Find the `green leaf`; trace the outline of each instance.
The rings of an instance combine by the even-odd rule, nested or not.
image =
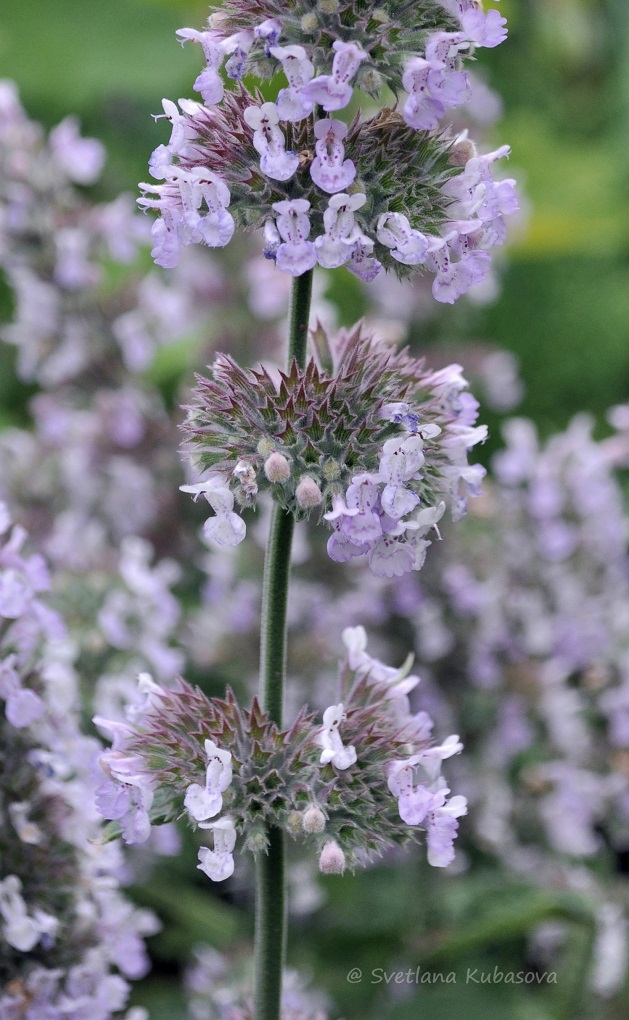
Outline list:
[[[595,919],[591,908],[585,899],[572,893],[538,890],[522,887],[516,895],[506,895],[498,906],[494,906],[494,900],[483,893],[478,902],[472,905],[471,916],[477,920],[468,919],[465,925],[456,925],[454,931],[450,931],[435,940],[432,935],[428,936],[419,950],[423,962],[450,960],[465,952],[495,943],[503,943],[526,934],[543,921],[552,920],[561,920],[575,923],[588,929],[594,925]]]

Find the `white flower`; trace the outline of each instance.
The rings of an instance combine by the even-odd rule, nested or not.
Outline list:
[[[303,199],[289,201],[285,200],[274,204],[273,209],[279,214],[276,221],[277,229],[282,239],[282,243],[277,247],[276,258],[278,268],[294,276],[298,276],[313,268],[316,262],[316,251],[313,243],[307,240],[310,233],[310,222],[307,214],[311,203]]]
[[[28,952],[33,949],[43,935],[54,935],[58,926],[58,919],[36,908],[32,917],[28,914],[26,904],[21,894],[21,881],[16,875],[8,875],[0,884],[0,913],[4,921],[2,933],[8,943],[21,952]]]
[[[197,821],[204,821],[216,815],[221,811],[223,804],[222,794],[230,784],[232,778],[231,753],[221,749],[211,740],[205,740],[205,751],[208,759],[205,788],[196,783],[189,786],[185,795],[184,804],[191,817]]]
[[[324,765],[330,763],[340,770],[344,770],[356,763],[357,757],[355,749],[352,744],[346,748],[343,744],[339,732],[339,727],[344,718],[343,709],[343,703],[326,708],[323,715],[323,726],[316,738],[316,742],[323,748],[320,758],[320,764]]]
[[[292,177],[297,169],[299,162],[299,157],[295,152],[285,152],[285,140],[284,135],[279,127],[279,114],[275,103],[267,102],[260,107],[250,106],[244,111],[244,118],[247,124],[254,130],[253,141],[254,146],[261,156],[260,165],[261,169],[267,176],[279,181],[285,181]]]
[[[344,158],[344,146],[342,140],[347,134],[348,130],[347,125],[341,121],[330,119],[324,119],[315,123],[314,130],[317,141],[315,145],[316,157],[311,166],[310,173],[315,184],[323,190],[331,194],[344,191],[351,185],[356,175],[356,169],[352,161]]]
[[[236,840],[236,831],[232,819],[224,816],[213,823],[202,823],[201,828],[211,829],[214,836],[214,848],[203,847],[198,850],[199,863],[197,867],[201,870],[213,881],[222,881],[230,877],[234,870],[234,861],[232,853]]]
[[[204,481],[188,485],[180,486],[181,491],[192,493],[195,500],[201,495],[205,496],[217,516],[208,519],[203,526],[203,534],[206,539],[221,547],[229,547],[237,545],[244,539],[246,532],[246,526],[243,520],[233,511],[234,501],[234,495],[227,486],[223,477],[218,475],[211,475]]]

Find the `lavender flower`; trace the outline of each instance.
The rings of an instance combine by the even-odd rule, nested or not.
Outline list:
[[[157,931],[157,921],[150,912],[137,910],[123,897],[120,888],[121,859],[116,846],[102,844],[102,825],[93,807],[92,761],[100,749],[98,742],[80,733],[76,676],[67,662],[64,625],[45,603],[49,582],[42,559],[22,551],[27,536],[16,526],[9,532],[9,515],[0,503],[2,526],[0,557],[0,589],[20,590],[20,596],[0,605],[0,699],[5,702],[6,716],[0,717],[4,765],[0,787],[0,811],[4,820],[0,842],[2,873],[0,880],[0,1015],[41,1019],[71,1011],[107,1018],[121,1015],[130,992],[128,980],[142,977],[149,967],[142,937]]]
[[[189,1005],[190,1020],[249,1020],[253,1015],[252,975],[239,961],[230,959],[208,946],[197,946],[194,952],[194,959],[185,976],[185,982]],[[327,1020],[328,1015],[321,995],[305,986],[303,979],[295,971],[287,970],[283,976],[280,1020]]]

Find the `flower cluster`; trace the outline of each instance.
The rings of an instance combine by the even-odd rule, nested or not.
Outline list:
[[[253,997],[253,976],[249,967],[236,960],[229,959],[208,946],[202,945],[195,949],[193,962],[185,976],[185,982],[190,1020],[253,1020],[254,1014]],[[280,1020],[327,1020],[328,1014],[323,1007],[322,996],[311,990],[297,971],[287,970],[283,973]]]
[[[45,594],[50,583],[43,559],[23,551],[26,536],[22,529],[11,524],[6,506],[0,502],[0,699],[4,708],[0,721],[3,766],[0,772],[0,812],[3,822],[0,838],[0,1016],[42,1019],[55,1015],[119,1017],[129,995],[128,980],[144,976],[149,966],[142,937],[157,930],[156,920],[149,912],[136,910],[120,893],[122,863],[117,846],[101,844],[102,822],[94,810],[91,768],[101,745],[80,733],[76,677],[68,658],[68,639],[61,619],[47,606]],[[127,1020],[143,1020],[145,1012],[131,1009]]]
[[[3,339],[19,348],[18,373],[26,380],[37,378],[48,384],[59,383],[85,369],[89,362],[103,353],[101,338],[98,351],[86,341],[87,332],[96,333],[95,325],[103,318],[99,287],[104,281],[103,262],[106,258],[123,263],[131,263],[147,234],[141,217],[134,216],[130,197],[122,195],[110,204],[95,206],[85,202],[76,185],[91,184],[99,178],[106,154],[100,142],[80,136],[75,118],[67,118],[45,137],[40,126],[29,119],[20,104],[14,83],[4,80],[0,82],[0,264],[15,292],[16,321],[2,330]]]
[[[196,496],[204,495],[214,511],[204,528],[206,538],[222,546],[237,545],[245,536],[245,524],[234,508],[236,500],[243,507],[254,505],[259,491],[267,489],[282,507],[301,518],[316,510],[334,531],[327,546],[330,557],[339,562],[366,555],[372,571],[383,576],[398,576],[422,566],[429,542],[426,536],[443,515],[447,501],[456,520],[465,514],[466,495],[477,495],[484,468],[467,464],[467,452],[487,435],[485,426],[474,426],[478,404],[464,390],[466,384],[458,365],[431,374],[405,351],[398,353],[365,337],[359,328],[331,342],[320,326],[314,337],[318,352],[301,372],[293,362],[289,373],[242,369],[229,357],[218,355],[210,379],[200,378],[184,429],[189,437],[187,445],[196,469],[211,472],[205,481],[182,487]]]
[[[346,629],[343,636],[348,652],[340,677],[343,701],[327,707],[319,724],[303,709],[289,729],[283,732],[262,713],[255,699],[249,710],[241,709],[229,690],[224,700],[210,699],[180,679],[171,691],[158,687],[147,674],[139,678],[139,698],[127,708],[125,723],[95,717],[96,724],[113,734],[113,747],[100,758],[104,777],[98,791],[98,807],[130,844],[147,840],[152,822],[167,821],[184,813],[195,826],[212,834],[212,845],[199,849],[199,868],[215,882],[230,877],[234,868],[233,853],[238,836],[244,837],[244,848],[255,853],[267,850],[269,823],[316,844],[321,871],[329,873],[363,865],[395,843],[402,844],[425,831],[430,864],[445,867],[453,860],[458,816],[466,812],[464,797],[448,798],[449,790],[441,774],[441,762],[462,749],[457,737],[449,737],[440,747],[431,744],[432,721],[426,712],[411,713],[408,695],[419,680],[368,655],[363,627]]]
[[[450,549],[443,575],[444,622],[452,631],[466,662],[466,672],[480,691],[501,691],[500,707],[484,740],[496,785],[504,786],[500,844],[506,847],[506,820],[514,810],[513,792],[497,778],[508,761],[518,779],[518,804],[539,818],[549,845],[559,853],[588,857],[599,851],[603,829],[612,843],[627,839],[627,780],[623,757],[629,744],[627,721],[627,628],[629,593],[626,565],[626,523],[622,492],[609,462],[607,446],[592,439],[592,421],[583,415],[543,445],[530,422],[515,418],[505,424],[506,448],[494,457],[495,484],[491,487],[484,526],[476,522],[476,540],[463,559],[457,543]],[[536,742],[537,763],[518,769],[516,764]],[[481,813],[490,812],[489,797]]]
[[[328,269],[344,266],[367,283],[385,266],[405,276],[421,268],[434,274],[433,293],[437,301],[450,303],[486,278],[491,260],[488,249],[504,241],[504,216],[518,209],[513,180],[493,181],[491,164],[509,152],[508,145],[482,157],[465,132],[457,137],[441,129],[441,118],[472,98],[471,84],[461,62],[480,46],[496,46],[506,37],[505,20],[495,11],[484,12],[471,0],[452,5],[426,0],[412,8],[402,1],[359,14],[347,3],[298,4],[289,13],[272,1],[257,5],[256,12],[236,0],[211,17],[206,31],[184,28],[177,33],[181,41],[198,41],[208,63],[193,85],[205,102],[163,100],[164,116],[172,126],[170,141],[157,147],[150,161],[151,174],[163,184],[141,184],[140,207],[161,213],[152,228],[155,261],[166,267],[176,266],[181,248],[196,242],[219,248],[230,242],[237,223],[264,228],[265,254],[284,272],[298,277],[318,264]],[[366,119],[341,120],[337,114],[352,103],[355,85],[376,98],[384,86],[405,97],[401,114],[386,107]],[[268,79],[281,72],[287,83],[272,102],[245,87],[242,76],[253,73]],[[226,75],[240,84],[227,91],[220,73],[223,66]]]

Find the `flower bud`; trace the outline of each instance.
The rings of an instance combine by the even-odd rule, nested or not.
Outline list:
[[[317,483],[309,476],[303,475],[296,489],[295,494],[298,505],[303,509],[308,509],[318,505],[323,501],[323,495]]]
[[[320,0],[319,4],[319,8],[322,13],[328,15],[333,14],[337,12],[339,8],[339,4],[338,0]]]
[[[369,69],[362,74],[360,83],[363,89],[371,95],[374,96],[378,95],[382,85],[382,77],[378,72],[372,69]]]
[[[245,843],[245,848],[255,854],[262,852],[266,852],[268,849],[268,839],[263,831],[253,831],[247,835]]]
[[[475,143],[468,136],[465,130],[455,139],[450,149],[449,162],[451,165],[464,167],[469,160],[477,156],[477,149]]]
[[[297,811],[290,811],[287,816],[286,821],[286,830],[290,835],[295,837],[301,834],[303,830],[302,821],[303,816],[301,812]]]
[[[337,481],[341,476],[341,467],[338,461],[331,458],[326,460],[322,466],[322,474],[327,481]]]
[[[301,818],[303,830],[308,833],[318,833],[324,830],[326,822],[325,814],[315,805],[311,805],[304,813]]]
[[[334,841],[329,841],[324,846],[319,859],[319,868],[322,873],[327,874],[343,874],[346,862],[344,853],[338,844]]]
[[[266,460],[264,464],[264,472],[269,482],[274,483],[282,483],[288,480],[290,476],[290,465],[288,460],[281,453],[273,452]]]
[[[275,451],[275,446],[274,441],[264,435],[259,441],[257,445],[257,452],[260,456],[265,458]]]
[[[235,478],[238,479],[246,497],[255,497],[258,491],[258,487],[256,481],[256,474],[255,469],[251,463],[243,460],[239,460],[232,473]]]
[[[208,24],[210,28],[217,31],[223,29],[225,23],[228,19],[228,15],[223,11],[217,11],[210,15],[208,20]]]
[[[316,14],[313,12],[309,12],[301,18],[300,28],[305,33],[312,33],[317,29],[318,21]]]

